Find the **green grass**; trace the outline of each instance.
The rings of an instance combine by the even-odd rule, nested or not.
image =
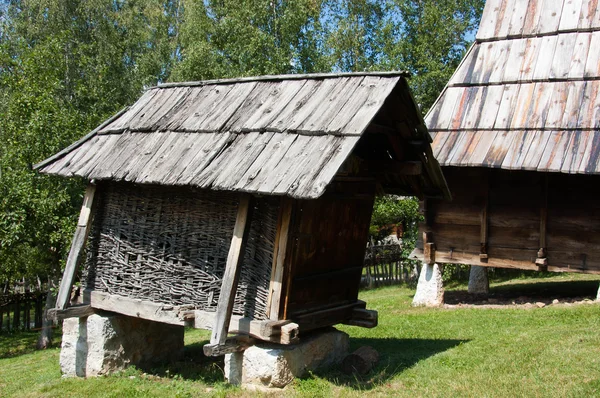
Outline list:
[[[286,396],[314,397],[349,396],[452,397],[457,396],[476,397],[585,397],[600,396],[600,305],[549,306],[542,308],[487,309],[483,308],[435,309],[412,308],[410,304],[414,290],[402,287],[387,287],[360,293],[369,307],[379,311],[379,327],[370,330],[347,326],[338,326],[351,336],[351,351],[363,345],[372,345],[380,354],[379,364],[368,376],[362,378],[347,376],[335,369],[317,372],[297,381],[284,392]],[[222,362],[206,359],[201,354],[201,348],[208,336],[205,332],[187,331],[186,336],[186,360],[145,374],[133,368],[117,375],[86,379],[61,379],[58,365],[59,349],[33,351],[36,334],[0,335],[0,396],[48,397],[211,396],[245,396],[254,394],[228,386],[222,382]],[[581,297],[594,297],[600,278],[587,276],[559,275],[531,280],[501,281],[492,285],[492,295],[566,298],[568,294]]]

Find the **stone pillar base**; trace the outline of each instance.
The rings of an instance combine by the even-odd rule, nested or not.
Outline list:
[[[416,292],[412,304],[414,306],[420,306],[435,307],[443,305],[444,301],[444,293],[441,268],[438,264],[425,264],[424,262],[420,273]]]
[[[183,356],[184,338],[184,327],[171,325],[120,315],[104,315],[94,314],[84,318],[71,318],[63,320],[63,333],[60,360],[61,371],[64,376],[73,376],[85,377],[106,374],[121,370],[130,365],[135,365],[141,368],[147,368],[158,363],[163,363],[179,359]]]
[[[600,301],[600,286],[597,293],[596,301]]]
[[[471,265],[470,270],[468,288],[468,293],[470,294],[486,296],[489,294],[489,287],[488,272],[487,267]]]
[[[225,355],[225,377],[229,383],[252,389],[271,388],[282,388],[292,382],[295,377],[300,377],[310,370],[333,365],[342,361],[348,353],[348,335],[333,328],[313,333],[300,339],[300,343],[288,346],[265,343],[260,343],[247,349],[243,352]]]

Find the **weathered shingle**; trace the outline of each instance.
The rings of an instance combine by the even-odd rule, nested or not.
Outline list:
[[[600,165],[597,160],[600,148],[593,138],[600,127],[600,16],[596,0],[487,0],[476,41],[441,95],[426,117],[426,123],[435,139],[433,145],[441,166],[477,166],[572,173],[600,173]]]

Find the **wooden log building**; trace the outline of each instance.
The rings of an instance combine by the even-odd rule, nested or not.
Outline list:
[[[434,154],[441,164],[452,193],[453,201],[428,200],[424,202],[425,221],[420,228],[436,249],[435,258],[437,262],[538,270],[600,273],[600,94],[600,10],[595,1],[488,0],[474,44],[426,117],[433,140]],[[422,240],[413,254],[422,259],[424,244]]]
[[[272,76],[161,85],[147,90],[140,99],[61,152],[35,166],[40,172],[90,180],[54,312],[59,317],[84,316],[98,309],[166,323],[212,329],[211,344],[204,349],[211,355],[225,352],[228,331],[263,340],[286,344],[296,341],[299,333],[339,323],[374,327],[378,316],[357,299],[374,196],[382,192],[448,199],[449,192],[439,166],[432,153],[428,132],[402,72]],[[83,293],[79,305],[70,307],[71,288],[81,261]]]

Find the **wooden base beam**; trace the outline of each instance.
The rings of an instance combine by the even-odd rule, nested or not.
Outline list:
[[[59,321],[64,319],[78,317],[78,318],[90,316],[96,312],[94,308],[89,305],[79,305],[75,306],[69,307],[63,310],[57,309],[56,308],[48,310],[48,318]]]

